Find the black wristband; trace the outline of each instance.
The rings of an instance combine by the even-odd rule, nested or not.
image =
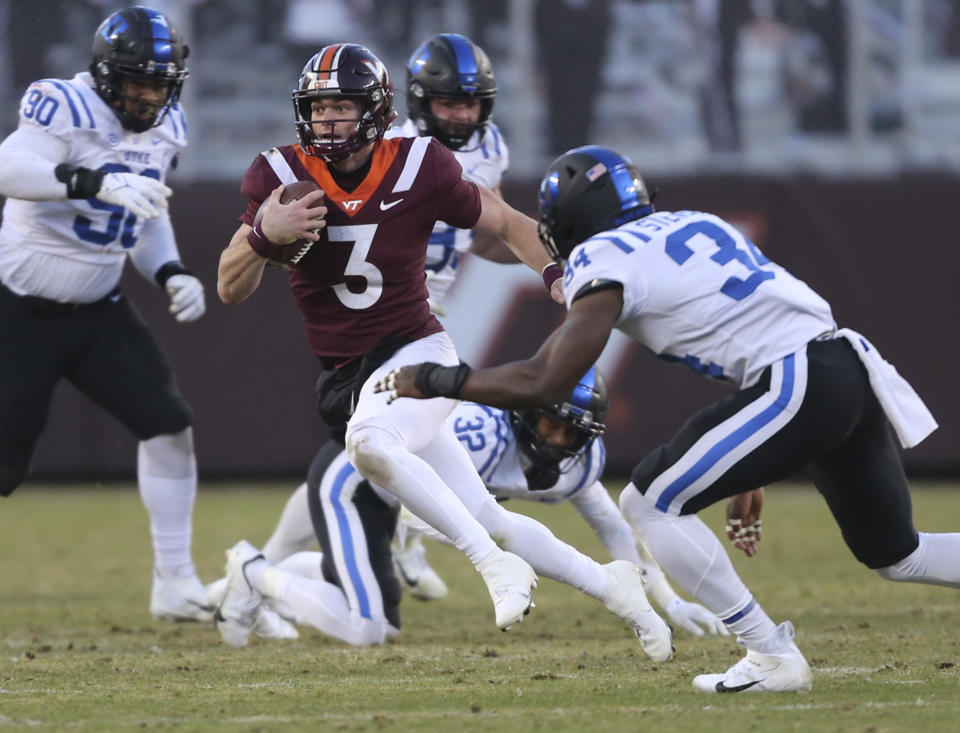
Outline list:
[[[155,274],[154,277],[160,287],[165,289],[166,282],[171,277],[178,274],[193,275],[193,273],[187,269],[181,261],[177,260],[173,260],[166,263],[159,268]]]
[[[424,363],[417,370],[414,383],[416,388],[427,397],[446,397],[458,399],[463,385],[472,370],[467,364],[463,363],[456,367],[445,367],[435,363]]]
[[[71,199],[84,199],[94,197],[100,190],[106,171],[73,166],[63,163],[55,167],[55,176],[59,182],[66,183],[67,191],[67,197]]]

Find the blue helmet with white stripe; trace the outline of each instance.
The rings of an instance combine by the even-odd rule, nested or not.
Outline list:
[[[601,146],[584,146],[567,151],[551,163],[541,183],[539,194],[539,233],[541,241],[556,261],[565,260],[575,246],[594,235],[648,215],[654,211],[652,200],[639,171],[628,158]]]
[[[135,132],[142,132],[160,124],[170,108],[176,104],[188,72],[185,62],[189,52],[180,35],[164,14],[146,7],[134,6],[114,12],[103,21],[94,35],[90,69],[98,95],[114,110],[124,127]],[[152,104],[127,96],[125,86],[127,80],[143,82],[166,82],[166,96],[162,104]]]
[[[431,36],[413,53],[407,64],[407,104],[409,117],[416,125],[420,134],[433,136],[451,150],[460,150],[477,131],[481,139],[491,119],[497,89],[492,65],[485,51],[463,35],[446,33]],[[477,123],[451,123],[438,119],[431,111],[431,100],[436,98],[467,100],[476,99],[480,101],[480,113]]]
[[[542,479],[545,474],[553,478],[544,486],[535,486],[531,483],[530,488],[548,488],[554,484],[561,473],[573,467],[575,458],[581,455],[605,429],[605,416],[609,405],[606,382],[601,372],[594,365],[580,380],[565,400],[546,409],[517,410],[510,413],[510,418],[519,449],[539,472],[538,476]],[[560,433],[552,430],[550,422],[563,424],[564,430]],[[543,416],[551,419],[545,425],[542,421]],[[554,434],[545,435],[545,428]]]

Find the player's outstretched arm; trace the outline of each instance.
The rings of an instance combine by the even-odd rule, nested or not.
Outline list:
[[[599,358],[623,305],[622,292],[618,287],[591,293],[573,303],[564,323],[552,333],[532,358],[488,369],[472,370],[467,366],[444,367],[434,364],[415,365],[394,369],[379,381],[375,388],[378,392],[389,392],[391,400],[401,397],[428,398],[440,396],[473,401],[492,406],[508,409],[535,407],[547,408],[559,401],[572,391],[582,376]]]
[[[483,259],[500,264],[517,264],[521,262],[503,239],[498,236],[474,230],[469,250],[470,254],[475,255]],[[503,198],[500,187],[489,189],[496,197],[502,200]]]
[[[543,276],[553,298],[558,302],[564,302],[559,282],[563,273],[553,261],[539,239],[536,221],[514,209],[495,193],[482,186],[477,186],[480,193],[482,207],[480,216],[475,227],[475,233],[481,237],[494,237],[502,239],[517,258]]]
[[[30,126],[19,128],[0,144],[0,195],[26,200],[84,199],[96,198],[108,203],[121,206],[143,219],[154,219],[166,213],[167,199],[172,193],[171,189],[158,180],[133,173],[109,172],[66,164],[69,149],[65,142],[55,136]]]

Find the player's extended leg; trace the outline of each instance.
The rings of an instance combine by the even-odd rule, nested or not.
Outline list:
[[[228,589],[219,611],[218,627],[227,643],[237,646],[246,645],[252,627],[260,595],[283,603],[300,619],[327,634],[350,644],[361,646],[381,643],[399,630],[399,586],[392,572],[389,544],[394,531],[397,508],[386,503],[353,468],[342,451],[332,457],[321,451],[312,463],[308,481],[311,513],[323,553],[298,553],[277,567],[266,562],[249,543],[242,542],[228,552]],[[304,573],[299,565],[312,562],[321,563],[319,572]],[[230,554],[241,557],[242,563]]]
[[[843,422],[843,397],[834,398],[833,391],[849,389],[840,379],[809,378],[806,349],[773,365],[756,385],[732,395],[695,414],[668,444],[652,452],[633,471],[633,482],[621,493],[620,504],[622,512],[667,574],[720,618],[748,650],[747,656],[725,674],[700,676],[693,682],[698,691],[727,691],[733,688],[756,691],[805,690],[812,684],[809,668],[793,641],[790,622],[776,627],[737,575],[724,548],[715,534],[693,514],[718,500],[776,480],[808,463],[810,452],[829,451],[855,420],[857,404],[851,406],[847,423]],[[822,425],[825,398],[842,410],[826,430]],[[771,668],[762,675],[749,674],[758,665]]]
[[[846,542],[857,559],[889,580],[930,584],[960,588],[960,533],[919,533],[914,529],[909,488],[893,433],[876,399],[869,401],[860,425],[838,449],[809,467],[809,473],[831,509]]]
[[[30,308],[27,300],[15,295],[0,282],[0,496],[9,496],[26,478],[36,443],[46,424],[54,388],[64,373],[65,365],[83,340],[77,329],[78,314],[41,314]]]
[[[92,338],[82,358],[69,369],[66,376],[75,386],[127,426],[139,439],[137,469],[139,490],[150,520],[154,552],[154,576],[150,610],[156,618],[209,621],[213,618],[204,589],[196,575],[191,558],[192,514],[197,488],[197,473],[191,426],[192,414],[177,387],[168,362],[146,324],[121,295],[117,300],[107,299],[90,308]]]
[[[302,551],[316,544],[316,539],[310,516],[307,498],[307,485],[305,481],[291,495],[285,505],[277,525],[262,551],[268,561],[279,565],[285,560],[298,554],[309,554]],[[254,633],[269,638],[291,638],[290,631],[274,621],[267,613],[268,620],[259,627],[254,627]],[[227,578],[222,577],[204,586],[209,606],[216,607],[221,603],[226,590]],[[281,616],[288,619],[296,617],[280,608]]]
[[[656,661],[664,661],[672,654],[672,640],[669,628],[651,607],[644,592],[642,578],[634,565],[624,561],[616,561],[603,566],[559,539],[543,524],[525,515],[509,511],[502,507],[486,489],[471,460],[452,431],[441,431],[430,445],[421,450],[420,454],[454,490],[464,505],[504,549],[521,557],[529,563],[537,573],[571,586],[603,603],[633,628],[646,653]]]
[[[694,688],[702,692],[779,691],[801,691],[811,689],[812,677],[808,664],[793,641],[794,629],[789,621],[775,625],[737,575],[724,548],[712,531],[696,515],[678,516],[665,515],[630,484],[621,494],[620,508],[632,525],[644,538],[645,543],[664,570],[682,587],[717,615],[747,649],[747,656],[724,673],[699,675],[693,681]]]
[[[455,405],[454,401],[443,398],[422,401],[402,399],[389,404],[386,393],[373,393],[373,387],[380,378],[394,368],[423,361],[431,361],[449,365],[458,363],[455,349],[447,334],[439,333],[409,344],[398,351],[368,378],[360,392],[356,410],[347,428],[346,441],[350,461],[362,475],[391,493],[412,511],[445,536],[474,563],[487,585],[494,603],[497,625],[504,629],[521,620],[530,607],[536,575],[525,561],[500,549],[485,530],[428,463],[414,453],[431,443],[438,431],[450,429],[441,425]]]
[[[193,448],[192,429],[188,427],[177,434],[159,436],[139,442],[138,451],[138,483],[140,495],[149,516],[155,558],[154,577],[151,596],[151,612],[156,619],[211,621],[213,609],[208,604],[206,592],[198,578],[191,558],[192,515],[197,489],[197,472]]]

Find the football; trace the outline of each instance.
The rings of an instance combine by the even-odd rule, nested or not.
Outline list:
[[[297,264],[307,255],[314,243],[313,241],[302,239],[279,248],[275,255],[267,260],[268,266],[289,267]],[[280,197],[280,204],[288,204],[301,198],[311,192],[321,188],[314,180],[300,180],[285,186]],[[260,207],[254,219],[254,227],[261,222],[266,201]],[[323,199],[319,199],[318,207],[323,205]]]

